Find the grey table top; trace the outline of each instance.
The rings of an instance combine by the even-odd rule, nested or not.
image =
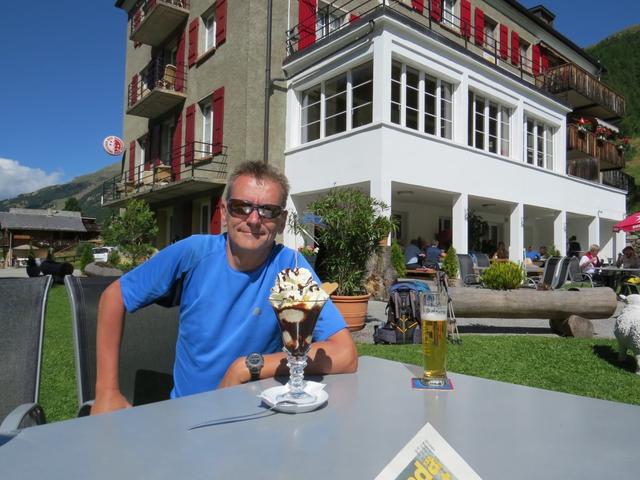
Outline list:
[[[92,417],[87,417],[25,429],[17,437],[0,447],[0,478],[41,479],[188,478],[192,479],[237,478],[373,479],[425,423],[429,422],[481,477],[486,479],[591,478],[638,478],[638,452],[640,444],[640,407],[547,391],[451,373],[455,390],[448,392],[411,390],[410,379],[420,370],[383,359],[361,357],[358,374],[325,376],[330,403],[315,412],[297,415],[264,412],[262,417],[242,420],[242,416],[263,410],[256,396],[263,388],[278,384],[274,379]],[[227,419],[227,423],[189,431],[187,427],[214,419]]]

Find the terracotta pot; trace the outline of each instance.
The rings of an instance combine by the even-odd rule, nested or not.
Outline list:
[[[362,330],[364,328],[370,294],[365,295],[353,296],[345,296],[331,295],[331,299],[345,319],[348,327],[351,332]]]

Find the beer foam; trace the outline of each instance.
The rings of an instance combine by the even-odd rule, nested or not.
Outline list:
[[[323,291],[315,281],[311,273],[308,269],[301,267],[296,268],[288,268],[283,270],[278,273],[274,286],[272,287],[269,299],[274,308],[281,309],[295,306],[298,308],[309,310],[317,306],[319,301],[322,305],[329,297],[327,293]],[[303,317],[301,314],[300,318],[293,319],[286,321],[295,322],[302,321]]]

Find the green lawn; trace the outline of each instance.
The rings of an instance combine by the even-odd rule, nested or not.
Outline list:
[[[621,365],[617,361],[617,346],[614,340],[601,340],[523,336],[494,336],[464,335],[462,345],[449,344],[448,361],[449,371],[569,393],[633,404],[640,404],[640,376],[634,374],[634,363],[630,355]],[[64,286],[56,285],[51,289],[47,310],[40,402],[44,407],[49,423],[74,417],[77,409],[77,399],[70,310]],[[388,346],[359,344],[359,355],[370,355],[417,365],[421,365],[421,348],[417,345]]]

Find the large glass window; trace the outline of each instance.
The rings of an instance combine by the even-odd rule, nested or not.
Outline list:
[[[422,131],[429,134],[451,139],[453,132],[453,85],[447,82],[394,60],[392,67],[391,90],[391,122],[413,129]],[[419,99],[421,94],[424,100],[421,105]],[[422,127],[419,120],[422,115],[423,121]]]
[[[320,1],[318,4],[316,19],[316,34],[318,39],[322,38],[339,29],[346,20],[346,14],[331,3]]]
[[[468,114],[468,142],[469,146],[504,156],[510,156],[510,125],[511,109],[470,91],[469,93]]]
[[[216,16],[214,12],[204,19],[205,35],[205,41],[204,50],[205,52],[215,47],[216,27],[216,23],[215,18]]]
[[[456,25],[455,18],[455,6],[456,0],[443,0],[442,10],[443,12],[443,24],[450,27],[454,27]]]
[[[212,150],[213,113],[211,104],[212,103],[208,102],[201,107],[202,113],[202,123],[203,127],[202,136],[202,140],[203,144],[201,149],[204,154],[211,154]],[[196,147],[195,150],[201,150]]]
[[[373,62],[369,62],[325,81],[306,90],[301,93],[301,144],[326,137],[371,123],[373,115],[372,103],[373,99]]]
[[[553,142],[554,128],[547,125],[537,120],[531,118],[527,118],[526,123],[526,163],[551,170],[554,168],[554,155]]]

